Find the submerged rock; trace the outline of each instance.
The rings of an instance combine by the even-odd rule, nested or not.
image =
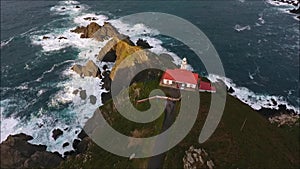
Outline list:
[[[94,105],[94,103],[95,105],[97,100],[96,96],[92,95],[90,95],[89,98],[90,99],[90,103]]]
[[[80,98],[83,100],[85,100],[87,97],[86,90],[81,90],[79,94],[80,94]]]

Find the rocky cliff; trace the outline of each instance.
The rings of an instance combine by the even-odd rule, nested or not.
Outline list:
[[[13,136],[9,136],[5,141],[0,144],[1,156],[1,168],[53,168],[59,165],[63,158],[57,153],[46,152],[46,146],[42,145],[34,145],[27,142],[28,141],[33,139],[32,137],[24,134],[18,134]]]

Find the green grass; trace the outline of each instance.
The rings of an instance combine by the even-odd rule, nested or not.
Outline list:
[[[269,169],[280,168],[299,168],[299,126],[292,127],[278,128],[274,125],[270,124],[264,117],[252,109],[235,98],[228,95],[227,98],[225,109],[222,119],[217,129],[208,141],[203,144],[199,144],[197,141],[202,127],[206,118],[209,106],[210,94],[205,93],[201,93],[201,105],[196,123],[191,131],[180,144],[168,152],[165,163],[164,168],[183,168],[182,159],[184,155],[184,151],[188,149],[192,144],[195,147],[202,147],[206,149],[218,168],[265,168]],[[242,131],[240,130],[243,123],[247,117],[247,120]]]
[[[206,118],[210,104],[211,93],[201,93],[200,98],[201,104],[196,122],[188,135],[176,146],[167,152],[163,168],[168,169],[179,168],[183,168],[182,159],[186,150],[192,145],[197,148],[202,147],[208,152],[210,157],[218,168],[264,168],[268,169],[281,168],[299,168],[299,149],[299,126],[278,128],[276,125],[269,124],[268,120],[245,104],[228,94],[224,113],[217,129],[209,139],[203,144],[198,144],[198,138],[201,130]],[[148,158],[129,160],[126,158],[115,155],[108,152],[94,144],[92,144],[87,152],[79,156],[72,157],[61,164],[60,168],[123,168],[147,168]],[[122,133],[129,135],[135,129],[148,131],[142,137],[147,137],[159,134],[161,132],[161,128],[163,121],[163,115],[151,123],[142,124],[131,122],[120,115],[113,107],[112,100],[100,107],[101,111],[108,112],[109,115],[107,120],[110,121],[112,127]],[[148,97],[149,93],[154,89],[158,87],[158,81],[151,81],[137,83],[129,88],[130,98],[135,107],[140,110],[145,110],[149,108],[149,101],[142,104],[135,104],[135,100]],[[167,95],[173,95],[175,91],[165,89]],[[178,113],[180,108],[179,102],[176,106],[176,113]],[[135,89],[140,89],[140,95],[136,96]],[[245,119],[247,120],[242,131],[240,129]]]

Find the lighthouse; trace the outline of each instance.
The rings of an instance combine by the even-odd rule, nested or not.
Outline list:
[[[188,59],[184,58],[183,57],[180,69],[186,69],[187,67],[187,60]]]

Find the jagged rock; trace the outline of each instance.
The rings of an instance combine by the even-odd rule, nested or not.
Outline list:
[[[101,28],[101,26],[94,22],[92,22],[88,25],[86,26],[88,27],[80,26],[82,27],[78,27],[74,30],[71,30],[71,32],[79,33],[82,35],[79,37],[84,38],[94,38],[94,34]]]
[[[120,34],[119,33],[116,28],[111,25],[110,23],[106,22],[105,22],[103,26],[101,26],[94,22],[91,22],[90,24],[85,27],[84,26],[78,27],[75,29],[70,31],[72,32],[79,33],[81,34],[81,38],[93,38],[100,41],[103,41],[113,37],[116,37],[120,39],[128,39],[128,36],[127,36]]]
[[[136,41],[137,46],[139,46],[144,49],[149,49],[153,47],[149,45],[147,41],[139,38],[137,42]]]
[[[63,135],[63,131],[59,129],[54,129],[52,132],[52,138],[55,140],[62,135]]]
[[[80,6],[76,5],[75,8],[80,8]]]
[[[67,8],[63,7],[62,6],[61,10],[65,10]]]
[[[74,71],[81,76],[89,76],[101,78],[101,72],[97,65],[92,61],[90,59],[86,64],[85,66],[80,65],[76,64],[70,69]]]
[[[28,141],[34,138],[32,138],[32,137],[22,133],[23,134],[12,135],[8,136],[8,138],[0,144],[1,156],[1,168],[53,168],[59,165],[59,164],[62,160],[62,157],[57,153],[46,152],[46,146],[40,145],[33,145],[27,142]]]
[[[81,90],[80,93],[80,97],[83,101],[84,100],[87,98],[86,90]]]
[[[106,44],[100,51],[97,57],[98,60],[101,61],[113,62],[115,61],[117,56],[116,49],[117,46],[119,42],[124,42],[130,45],[130,46],[134,46],[134,43],[130,40],[128,36],[122,35],[117,36],[119,37],[115,37],[108,42]]]

